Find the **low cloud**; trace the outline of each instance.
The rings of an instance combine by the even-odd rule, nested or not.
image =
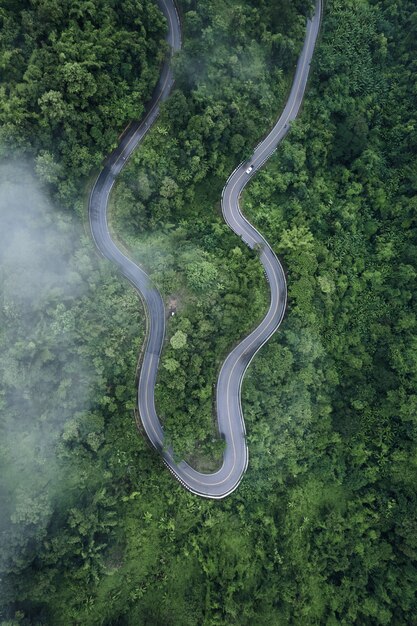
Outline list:
[[[89,369],[74,347],[74,331],[77,322],[73,314],[73,307],[88,287],[77,263],[81,233],[75,221],[50,203],[27,165],[12,163],[0,167],[0,506],[0,604],[6,603],[21,569],[31,562],[46,531],[63,477],[56,450],[65,422],[76,414],[89,408]]]

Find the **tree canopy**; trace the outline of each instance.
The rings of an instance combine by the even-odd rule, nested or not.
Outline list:
[[[305,104],[287,139],[243,195],[243,209],[283,259],[288,276],[289,304],[282,328],[252,362],[242,389],[250,455],[250,466],[238,490],[223,502],[207,501],[189,494],[166,471],[159,456],[137,432],[135,365],[145,332],[144,315],[131,288],[95,253],[74,212],[61,210],[45,196],[45,189],[82,207],[82,184],[131,116],[140,114],[157,76],[163,20],[150,2],[12,2],[2,2],[2,147],[27,155],[28,168],[0,168],[1,342],[0,499],[0,625],[5,626],[48,626],[52,624],[182,626],[337,626],[402,626],[415,623],[417,578],[416,461],[416,158],[416,12],[413,0],[328,0]],[[177,310],[170,320],[157,385],[157,408],[177,455],[210,472],[220,462],[222,447],[214,426],[214,385],[223,357],[266,311],[268,291],[258,258],[224,224],[219,211],[220,192],[229,173],[263,136],[284,103],[312,2],[267,0],[181,1],[185,49],[175,60],[177,85],[159,120],[124,171],[112,196],[111,227]],[[116,42],[128,32],[142,48],[138,66]],[[101,89],[108,90],[107,72],[114,84],[115,100],[102,100]],[[83,116],[93,119],[99,136],[91,134]],[[44,67],[49,69],[47,89],[41,79]]]

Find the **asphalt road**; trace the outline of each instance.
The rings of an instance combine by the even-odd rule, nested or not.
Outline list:
[[[224,498],[237,488],[248,466],[248,453],[245,427],[241,404],[241,385],[246,369],[256,353],[279,327],[285,313],[287,293],[285,274],[277,257],[262,235],[249,223],[240,211],[239,198],[245,186],[271,155],[289,131],[291,123],[297,116],[303,100],[314,50],[320,26],[322,7],[321,0],[316,0],[315,15],[308,21],[305,42],[298,61],[293,85],[284,110],[277,123],[265,139],[256,148],[250,160],[239,165],[229,178],[222,192],[222,209],[225,220],[232,229],[250,248],[258,250],[270,287],[271,297],[269,309],[261,324],[229,354],[221,369],[216,391],[218,431],[226,443],[222,466],[218,471],[208,474],[198,472],[184,461],[176,463],[171,449],[164,448],[164,433],[156,412],[154,396],[158,366],[165,335],[165,309],[161,296],[144,271],[123,254],[112,240],[108,229],[107,218],[108,198],[116,178],[128,158],[141,141],[159,114],[159,106],[169,95],[174,81],[167,58],[147,114],[142,122],[132,123],[122,137],[118,147],[107,160],[92,190],[89,205],[89,216],[92,235],[99,250],[107,258],[115,263],[139,292],[147,310],[147,340],[138,384],[138,407],[143,426],[151,443],[160,453],[165,463],[173,474],[189,491],[204,497],[218,499]],[[168,20],[169,30],[167,39],[173,53],[181,47],[180,23],[173,0],[156,0]]]

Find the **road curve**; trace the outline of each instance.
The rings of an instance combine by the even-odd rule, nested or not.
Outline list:
[[[258,250],[270,286],[271,296],[269,310],[259,326],[228,355],[221,369],[216,391],[218,430],[226,444],[221,469],[211,474],[200,473],[184,461],[175,462],[172,449],[164,447],[164,433],[156,412],[154,395],[158,366],[165,335],[165,310],[163,300],[145,272],[123,254],[111,239],[107,222],[108,198],[116,178],[127,159],[143,138],[158,115],[160,103],[168,97],[173,84],[173,76],[169,66],[169,58],[165,63],[148,112],[143,121],[129,126],[118,147],[107,160],[92,189],[89,204],[89,217],[92,236],[101,253],[119,266],[121,271],[139,291],[147,309],[147,338],[138,385],[138,406],[142,424],[151,443],[160,453],[165,463],[173,474],[189,491],[203,497],[218,499],[224,498],[237,488],[247,468],[248,456],[245,427],[241,404],[241,386],[244,374],[254,355],[278,328],[285,312],[287,293],[284,271],[275,253],[263,237],[246,219],[240,211],[239,198],[246,184],[271,155],[289,131],[291,121],[296,118],[302,103],[309,74],[310,65],[319,31],[322,11],[322,0],[317,0],[314,16],[308,21],[305,42],[298,61],[293,85],[284,110],[277,123],[265,139],[256,148],[250,160],[239,165],[229,178],[222,192],[222,209],[225,220],[232,229],[250,248]],[[180,23],[173,0],[156,0],[170,26],[167,39],[173,53],[181,47]]]

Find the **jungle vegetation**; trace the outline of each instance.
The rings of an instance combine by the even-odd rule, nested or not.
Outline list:
[[[221,503],[192,496],[174,481],[137,431],[134,416],[136,359],[144,337],[144,317],[134,293],[108,264],[97,257],[80,218],[87,179],[130,118],[141,114],[157,77],[164,23],[149,1],[58,3],[44,0],[22,3],[2,0],[2,67],[0,104],[3,155],[17,158],[0,169],[2,301],[1,311],[0,566],[0,625],[26,625],[273,626],[416,625],[417,500],[416,298],[417,120],[416,108],[417,16],[413,0],[327,0],[322,32],[302,113],[286,140],[243,195],[244,210],[281,256],[288,273],[289,305],[282,328],[254,360],[244,382],[243,401],[250,451],[250,466],[238,491]],[[221,359],[264,312],[269,296],[258,260],[222,223],[218,199],[227,176],[269,128],[284,103],[311,2],[237,0],[204,2],[181,0],[185,47],[175,60],[176,87],[157,124],[124,171],[112,197],[112,229],[150,273],[165,297],[178,299],[158,379],[157,406],[176,451],[206,468],[216,465],[219,455],[212,413],[213,386]],[[89,43],[85,51],[116,82],[114,97],[130,103],[123,113],[118,106],[103,108],[107,96],[87,95],[83,110],[59,80],[67,57],[91,72],[70,45],[85,37]],[[61,39],[69,46],[66,58],[48,65],[56,76],[46,90],[58,92],[75,117],[72,121],[52,123],[31,91],[40,89],[45,46],[56,60]],[[125,61],[129,51],[115,43],[127,29],[140,48],[141,68]],[[83,170],[67,156],[75,146],[87,149]],[[91,118],[103,132],[98,139],[81,120]],[[107,15],[107,35],[102,41],[99,25]],[[115,52],[115,71],[105,54]],[[20,63],[8,63],[9,54],[17,54]],[[45,31],[56,37],[45,45]]]

